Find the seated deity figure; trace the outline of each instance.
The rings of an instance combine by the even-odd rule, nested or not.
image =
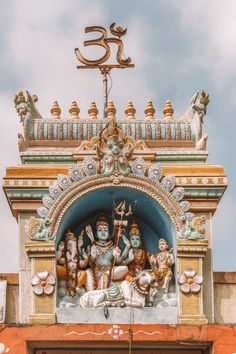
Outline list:
[[[87,270],[86,268],[87,278],[85,283],[85,287],[87,291],[98,289],[104,289],[109,286],[111,281],[119,281],[123,280],[125,276],[128,272],[128,268],[126,265],[122,265],[123,261],[127,259],[130,247],[129,240],[124,236],[122,236],[125,247],[122,252],[120,247],[115,245],[114,241],[110,239],[109,232],[109,225],[108,218],[104,215],[100,215],[97,220],[96,225],[96,234],[94,242],[91,247],[89,261],[90,266]]]
[[[129,272],[126,276],[125,279],[131,281],[142,271],[144,270],[146,261],[147,259],[147,254],[143,247],[142,246],[141,234],[138,226],[135,221],[133,221],[130,226],[129,238],[131,246],[128,259],[123,262],[128,264]]]
[[[151,255],[149,259],[152,269],[155,275],[156,281],[156,283],[164,289],[165,289],[166,294],[168,291],[170,282],[173,276],[172,267],[175,261],[174,258],[173,251],[172,247],[169,251],[167,242],[165,239],[161,238],[159,241],[159,248],[160,252],[154,255]]]
[[[79,247],[79,242],[73,233],[68,230],[65,240],[60,242],[56,254],[57,264],[57,268],[58,280],[66,280],[66,288],[70,296],[74,296],[83,286],[85,282],[86,278],[86,273],[83,269],[87,268],[88,262],[88,257],[85,251]]]

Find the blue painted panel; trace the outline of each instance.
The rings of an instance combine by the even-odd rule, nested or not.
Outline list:
[[[166,124],[161,123],[160,125],[161,131],[161,140],[165,140],[166,138]]]
[[[154,141],[156,137],[156,124],[155,123],[151,123],[150,126],[151,126],[152,138]]]
[[[38,128],[39,124],[37,123],[35,123],[34,126],[34,139],[37,140],[38,138]]]
[[[181,123],[180,125],[181,131],[181,140],[186,140],[186,124]]]
[[[141,139],[144,140],[146,139],[146,127],[145,123],[141,123]]]
[[[63,136],[64,140],[67,140],[68,138],[68,123],[64,123],[63,126]]]
[[[77,123],[73,123],[72,128],[73,126],[73,139],[76,140],[78,139],[78,124]]]
[[[48,125],[49,124],[45,123],[43,125],[43,135],[45,140],[49,139],[48,138]]]
[[[174,140],[176,139],[176,135],[175,137],[176,131],[176,125],[174,124],[170,124],[171,134],[171,139]]]
[[[58,124],[53,124],[53,135],[55,140],[58,140]]]
[[[71,206],[64,216],[59,228],[57,238],[57,243],[62,239],[66,231],[69,229],[77,235],[89,224],[95,229],[96,217],[99,213],[106,213],[110,218],[110,224],[113,225],[114,214],[113,214],[114,206],[117,206],[120,201],[125,199],[127,205],[131,204],[133,215],[129,217],[130,223],[134,218],[140,227],[141,235],[142,233],[144,247],[152,254],[158,251],[158,240],[161,238],[165,238],[168,242],[170,247],[173,247],[173,243],[175,238],[173,225],[169,217],[160,205],[155,200],[144,193],[131,188],[119,187],[109,187],[90,192],[80,198],[75,202]],[[113,231],[111,226],[110,231],[111,236]]]

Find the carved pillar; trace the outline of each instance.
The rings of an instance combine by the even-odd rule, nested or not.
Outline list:
[[[207,251],[208,244],[208,240],[203,240],[196,241],[186,240],[178,240],[177,247],[178,269],[178,276],[184,275],[182,279],[186,276],[186,283],[188,284],[186,287],[185,292],[181,290],[182,287],[179,280],[179,285],[178,289],[179,293],[179,322],[183,324],[207,324],[207,319],[203,311],[203,288],[201,279],[203,276],[203,260]],[[196,285],[195,287],[195,291],[191,291],[191,286],[194,282],[194,274],[197,275],[196,279],[200,286]],[[188,292],[188,286],[190,289]],[[188,275],[192,273],[189,277]],[[199,288],[199,291],[196,289]]]
[[[39,241],[33,241],[25,244],[26,250],[31,261],[31,274],[32,278],[40,272],[48,272],[53,279],[52,274],[56,278],[55,255],[55,245],[54,241],[45,242]],[[28,322],[31,324],[52,324],[56,322],[55,312],[56,302],[56,284],[52,293],[48,295],[44,292],[40,295],[36,295],[34,291],[34,286],[32,286],[31,293],[31,314],[29,315]]]

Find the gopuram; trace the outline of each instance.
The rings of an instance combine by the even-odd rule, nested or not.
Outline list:
[[[100,68],[103,76],[105,94],[104,111],[100,116],[95,101],[90,104],[87,116],[81,116],[77,103],[73,101],[66,117],[61,117],[61,110],[57,100],[52,104],[51,117],[42,117],[37,108],[37,97],[27,91],[21,91],[14,97],[14,104],[22,125],[22,131],[18,136],[21,165],[6,168],[3,186],[10,208],[19,225],[19,274],[1,274],[0,353],[35,354],[115,353],[198,354],[233,354],[236,350],[236,327],[227,325],[236,322],[236,311],[229,311],[225,301],[227,297],[228,306],[235,309],[236,277],[229,273],[213,273],[212,260],[212,217],[228,184],[223,167],[208,163],[207,141],[208,137],[204,130],[209,94],[203,91],[195,92],[182,116],[176,118],[172,104],[168,99],[161,112],[149,99],[143,114],[136,115],[135,106],[129,101],[122,117],[117,117],[115,103],[107,99],[107,75],[111,69],[132,67],[131,58],[123,59],[123,44],[121,40],[126,30],[114,24],[109,28],[113,37],[107,37],[107,31],[101,26],[88,27],[86,32],[95,31],[102,33],[101,38],[85,45],[102,45],[106,50],[104,57],[95,63],[84,58],[77,48],[76,55],[83,65]],[[117,45],[117,65],[102,65],[109,57],[109,42]]]

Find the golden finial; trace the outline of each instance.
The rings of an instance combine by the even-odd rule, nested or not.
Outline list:
[[[174,110],[171,104],[170,100],[167,100],[164,108],[163,111],[165,118],[172,118],[173,116]]]
[[[60,118],[61,110],[59,106],[57,101],[56,100],[53,104],[53,105],[51,109],[52,118],[54,119],[58,119]]]
[[[69,112],[71,116],[72,119],[77,119],[79,118],[79,114],[80,110],[78,106],[76,101],[73,101],[69,110]]]
[[[89,118],[91,119],[95,119],[97,118],[98,110],[95,102],[92,102],[89,107],[88,110]]]
[[[128,104],[125,110],[126,118],[127,120],[134,119],[135,119],[135,116],[136,110],[133,105],[131,101],[128,101]]]
[[[154,109],[153,104],[151,100],[148,100],[147,103],[147,105],[144,111],[146,118],[147,119],[153,119],[154,117],[155,111],[155,107]]]
[[[112,101],[109,101],[106,109],[107,117],[107,118],[114,117],[116,112],[116,109]]]

